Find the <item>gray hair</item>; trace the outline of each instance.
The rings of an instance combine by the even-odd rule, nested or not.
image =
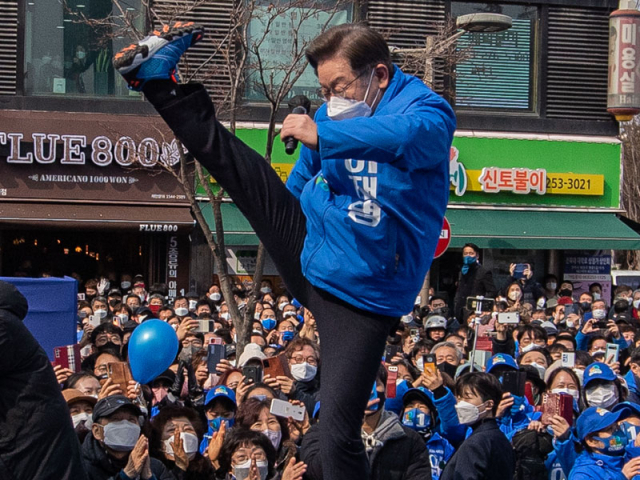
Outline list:
[[[457,358],[459,362],[463,359],[463,354],[457,347],[454,343],[447,341],[443,342],[438,343],[431,349],[430,353],[433,354],[440,348],[447,347],[452,348],[456,353]]]

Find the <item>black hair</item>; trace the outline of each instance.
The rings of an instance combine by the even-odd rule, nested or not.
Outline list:
[[[394,71],[389,48],[382,35],[373,29],[361,24],[342,24],[329,29],[314,39],[307,48],[305,54],[309,63],[316,73],[319,63],[339,56],[347,60],[352,70],[357,74],[361,74],[367,69],[381,63],[386,66],[391,77]]]
[[[542,354],[545,358],[547,362],[547,367],[551,365],[553,362],[553,360],[549,352],[546,348],[542,347],[535,347],[525,353],[523,353],[519,356],[518,361],[518,365],[522,365],[521,362],[525,355],[532,352],[538,352]]]
[[[227,432],[218,459],[220,467],[219,471],[224,473],[225,475],[231,471],[232,467],[232,456],[234,452],[243,447],[248,446],[255,446],[261,448],[266,453],[269,469],[268,478],[271,478],[275,473],[276,451],[271,442],[264,434],[250,430],[246,428],[235,427]]]
[[[574,353],[576,354],[575,361],[576,364],[583,365],[586,367],[591,364],[594,363],[594,360],[586,351],[578,350]]]
[[[77,383],[84,378],[89,377],[93,378],[97,380],[99,379],[91,372],[82,370],[81,372],[75,373],[68,377],[66,381],[62,385],[62,390],[73,388],[76,388]]]
[[[432,296],[431,297],[429,300],[429,304],[436,300],[441,300],[448,304],[447,299],[444,295],[438,294],[436,294]]]
[[[477,256],[480,254],[480,249],[476,244],[472,243],[465,243],[463,246],[463,250],[468,247],[473,249]]]
[[[110,322],[106,322],[99,325],[99,326],[95,327],[91,335],[90,342],[95,345],[96,340],[97,336],[103,333],[114,334],[118,334],[121,340],[122,340],[124,334],[121,328],[117,326]]]
[[[455,393],[456,397],[462,397],[466,391],[479,395],[483,402],[493,400],[493,405],[492,412],[495,416],[503,394],[501,385],[496,376],[482,372],[471,372],[465,374],[458,378],[455,387]]]
[[[587,351],[591,349],[593,345],[594,342],[598,340],[605,340],[606,342],[606,338],[604,335],[598,334],[589,335],[587,347]]]
[[[532,340],[537,339],[542,339],[546,342],[548,338],[547,332],[541,327],[537,325],[525,325],[520,327],[518,332],[517,339],[520,343],[525,333],[528,333]]]
[[[560,332],[556,337],[556,342],[558,342],[558,340],[569,340],[573,345],[573,351],[577,351],[577,343],[575,337],[569,333],[565,332]]]

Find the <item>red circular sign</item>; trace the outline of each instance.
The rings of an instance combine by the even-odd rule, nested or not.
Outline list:
[[[450,243],[451,239],[451,229],[450,225],[448,221],[445,216],[443,225],[437,245],[435,251],[434,258],[437,258],[444,254],[448,247]]]

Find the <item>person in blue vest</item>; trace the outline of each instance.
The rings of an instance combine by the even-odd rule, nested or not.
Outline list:
[[[599,407],[588,407],[579,417],[577,423],[577,435],[584,450],[577,459],[569,476],[569,480],[631,480],[640,474],[640,457],[629,458],[637,452],[627,452],[628,441],[626,431],[617,423],[630,413],[627,409],[622,409],[614,413]],[[634,449],[634,443],[630,449]]]
[[[406,74],[392,63],[388,46],[381,34],[361,24],[346,24],[331,28],[312,41],[306,49],[306,58],[318,77],[321,96],[326,100],[313,117],[295,112],[285,118],[279,136],[288,143],[290,138],[301,143],[300,156],[285,186],[264,158],[228,131],[216,118],[211,100],[202,84],[176,84],[176,68],[184,52],[204,37],[204,29],[190,22],[176,22],[115,54],[114,65],[132,89],[142,91],[193,157],[201,163],[232,199],[250,223],[277,268],[289,292],[314,314],[323,349],[321,447],[320,461],[325,475],[332,480],[366,478],[370,467],[360,433],[365,410],[388,335],[405,313],[411,311],[431,263],[440,234],[449,194],[449,155],[456,123],[451,106],[414,76]]]
[[[428,394],[420,388],[414,388],[407,391],[402,398],[403,408],[400,414],[400,418],[403,425],[419,433],[425,440],[431,466],[432,480],[439,480],[442,471],[453,454],[455,450],[451,444],[437,432],[437,427],[439,422],[437,409]]]

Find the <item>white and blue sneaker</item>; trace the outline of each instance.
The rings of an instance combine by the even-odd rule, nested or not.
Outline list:
[[[204,28],[192,22],[174,22],[172,26],[166,25],[160,30],[156,30],[142,40],[123,49],[114,56],[113,63],[115,69],[123,76],[131,90],[140,91],[148,80],[168,79],[177,82],[176,69],[181,56],[192,46],[199,42],[204,37]]]

